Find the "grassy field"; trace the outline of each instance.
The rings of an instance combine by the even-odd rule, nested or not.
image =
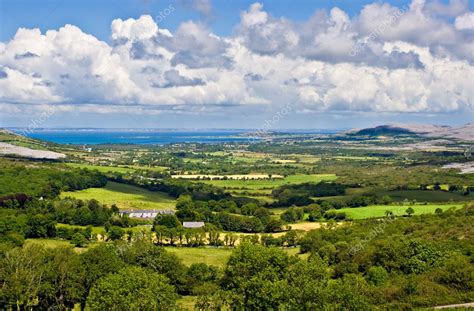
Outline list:
[[[69,240],[65,240],[42,238],[32,238],[30,239],[26,239],[24,245],[40,245],[46,248],[67,247],[73,248],[74,252],[81,253],[86,251],[89,249],[97,246],[100,245],[100,242],[89,242],[86,247],[74,247]]]
[[[430,202],[437,202],[460,201],[468,201],[474,199],[474,195],[465,196],[461,194],[444,191],[434,190],[398,190],[394,191],[388,191],[383,193],[389,195],[393,200],[398,201],[402,201],[406,199],[411,200],[423,201]]]
[[[232,252],[233,248],[222,248],[202,247],[198,248],[180,247],[165,247],[166,250],[177,255],[181,259],[185,265],[189,266],[195,263],[203,263],[220,267],[224,267],[228,259]],[[296,255],[302,259],[306,259],[310,254],[299,254],[299,248],[283,248],[290,256]]]
[[[336,174],[317,174],[307,175],[301,174],[299,175],[290,175],[283,179],[265,180],[214,180],[200,181],[206,183],[211,184],[218,187],[231,189],[234,188],[241,188],[245,189],[256,190],[268,188],[275,188],[283,185],[290,184],[296,184],[301,183],[312,182],[316,183],[325,180],[336,180]]]
[[[66,163],[66,165],[71,167],[83,169],[96,170],[103,173],[113,172],[118,173],[124,174],[129,173],[133,173],[137,171],[138,170],[142,170],[155,171],[160,172],[166,169],[165,167],[155,167],[133,166],[104,166],[88,164],[76,163]]]
[[[75,163],[66,163],[67,166],[75,168],[83,169],[96,170],[102,173],[114,172],[123,174],[127,173],[131,173],[135,172],[135,169],[127,168],[123,167],[107,166],[91,165],[87,164]]]
[[[211,265],[222,267],[224,266],[226,262],[232,251],[232,249],[228,248],[221,248],[203,247],[199,248],[181,247],[165,247],[167,251],[175,254],[182,260],[184,264],[189,266],[194,263],[205,263]]]
[[[61,193],[61,197],[73,197],[79,199],[86,200],[95,199],[104,204],[110,205],[115,204],[122,209],[175,209],[175,200],[164,193],[158,192],[153,192],[137,187],[129,185],[112,182],[108,182],[105,188],[91,188],[83,190],[71,192],[65,192]]]
[[[58,228],[68,228],[72,229],[76,228],[81,229],[85,229],[88,227],[86,226],[74,225],[59,223],[55,226]],[[92,232],[93,234],[97,234],[101,233],[105,231],[104,227],[100,226],[101,227],[92,227]]]
[[[384,217],[387,210],[393,212],[395,216],[401,216],[406,215],[406,211],[408,207],[412,207],[415,211],[415,215],[434,213],[437,208],[441,208],[443,211],[454,207],[454,208],[458,209],[462,207],[462,204],[430,204],[426,205],[414,205],[410,206],[390,205],[376,205],[364,207],[354,208],[344,208],[337,211],[346,213],[349,218],[356,219],[360,219],[375,218]]]
[[[63,246],[72,247],[72,244],[68,241],[64,240],[48,239],[42,239],[37,238],[33,239],[26,239],[25,241],[25,245],[31,244],[35,244],[44,246],[46,248],[53,248]]]

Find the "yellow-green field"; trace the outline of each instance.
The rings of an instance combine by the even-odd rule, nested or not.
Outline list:
[[[177,257],[181,259],[185,265],[190,265],[196,263],[203,263],[216,266],[223,267],[225,264],[232,251],[232,248],[224,248],[202,247],[197,248],[189,247],[165,247],[167,251],[168,251],[177,255]]]
[[[83,200],[95,199],[104,204],[110,205],[115,204],[122,209],[175,209],[175,200],[166,194],[159,192],[153,192],[137,187],[129,185],[112,182],[108,182],[105,188],[91,188],[83,190],[70,192],[65,192],[61,193],[61,197],[71,197]]]
[[[166,250],[172,253],[176,254],[176,256],[182,260],[184,264],[188,266],[195,263],[203,263],[220,267],[224,267],[228,259],[232,252],[233,248],[225,248],[201,247],[197,248],[183,247],[165,247]],[[307,259],[308,254],[299,254],[299,248],[283,248],[291,256],[295,255],[302,259]]]
[[[124,174],[129,173],[133,173],[139,170],[157,171],[158,172],[164,171],[167,167],[157,167],[135,166],[104,166],[88,164],[76,163],[66,163],[66,165],[71,167],[83,169],[96,170],[103,173],[113,172],[118,173]]]
[[[30,239],[26,239],[24,245],[40,245],[46,248],[67,247],[73,248],[75,252],[81,253],[92,247],[99,245],[97,242],[91,243],[88,244],[87,247],[82,248],[74,247],[73,246],[70,241],[65,240],[51,239],[43,239],[34,238]]]
[[[75,229],[73,228],[82,229],[86,229],[87,227],[88,226],[73,225],[58,223],[57,225],[56,223],[56,228],[66,228]],[[97,227],[92,227],[92,233],[95,234],[99,234],[106,231],[105,230],[104,227],[101,226]]]
[[[430,204],[426,205],[413,205],[409,206],[407,205],[403,206],[397,205],[376,205],[364,207],[352,208],[344,208],[337,211],[346,213],[349,218],[354,219],[360,219],[375,218],[384,217],[386,211],[391,211],[396,216],[401,216],[406,215],[406,210],[411,206],[414,210],[416,215],[434,213],[437,208],[440,208],[444,211],[452,208],[457,209],[461,208],[464,205],[460,204]]]
[[[337,175],[333,174],[312,174],[310,175],[301,174],[297,175],[289,175],[283,179],[261,180],[213,180],[199,181],[219,187],[224,188],[230,189],[234,188],[241,189],[257,190],[262,189],[270,189],[278,187],[283,185],[290,184],[295,184],[311,182],[315,183],[326,180],[326,181],[335,180]]]

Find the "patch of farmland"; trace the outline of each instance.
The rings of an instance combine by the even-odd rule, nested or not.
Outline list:
[[[398,205],[374,205],[365,207],[351,208],[344,208],[337,211],[344,212],[349,218],[354,219],[380,218],[386,216],[386,211],[390,211],[396,216],[402,216],[406,215],[406,210],[410,207],[412,207],[415,215],[426,214],[434,213],[437,208],[441,208],[444,212],[445,211],[452,208],[457,209],[461,208],[464,205],[460,204],[431,204],[427,205],[410,205],[412,206],[404,205],[406,206]]]
[[[317,183],[323,181],[327,181],[334,180],[337,178],[335,174],[312,174],[308,175],[304,174],[299,174],[297,175],[290,175],[282,179],[272,179],[250,180],[204,180],[200,182],[202,182],[214,185],[215,186],[228,189],[238,189],[242,190],[246,189],[253,190],[272,189],[283,185],[292,184],[305,183],[310,182]]]
[[[61,197],[72,197],[83,200],[88,200],[95,199],[100,202],[109,206],[116,204],[121,209],[174,209],[176,201],[171,197],[164,193],[158,192],[153,192],[142,188],[124,184],[112,182],[108,182],[105,188],[90,188],[78,191],[65,192],[61,193]]]

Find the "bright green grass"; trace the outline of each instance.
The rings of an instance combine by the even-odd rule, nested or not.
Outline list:
[[[121,167],[107,166],[91,165],[87,164],[75,163],[66,163],[66,165],[72,167],[81,169],[96,170],[102,173],[114,172],[123,174],[127,173],[131,173],[135,172],[135,170],[130,168]]]
[[[395,191],[387,191],[383,194],[389,195],[393,200],[398,201],[402,201],[406,199],[411,200],[423,201],[430,202],[447,202],[451,200],[454,201],[468,201],[474,199],[473,195],[465,196],[461,194],[443,191],[429,190],[397,190]]]
[[[83,200],[95,199],[104,204],[110,205],[115,204],[122,209],[174,209],[176,201],[172,198],[165,194],[160,192],[152,192],[145,189],[129,185],[112,182],[108,182],[105,188],[91,188],[83,190],[71,192],[65,192],[61,193],[61,197],[72,197]]]
[[[269,188],[275,188],[283,185],[290,184],[295,184],[311,182],[317,183],[324,180],[328,181],[337,179],[335,174],[316,174],[308,175],[300,174],[298,175],[290,175],[283,179],[277,179],[269,180],[271,179],[249,180],[211,180],[199,181],[206,183],[211,184],[218,187],[224,188],[224,187],[232,189],[233,188],[241,188],[255,190]]]
[[[441,208],[444,211],[449,209],[453,207],[457,209],[461,208],[464,205],[460,204],[431,204],[427,205],[414,205],[410,206],[406,205],[405,206],[393,205],[374,205],[365,207],[351,208],[344,208],[337,211],[346,213],[349,218],[354,219],[361,219],[374,218],[385,217],[385,213],[387,210],[393,212],[395,216],[401,216],[406,215],[406,210],[411,206],[414,210],[416,215],[433,213],[437,208]]]
[[[181,259],[185,265],[189,266],[195,263],[203,263],[220,267],[224,267],[230,255],[231,255],[232,249],[226,248],[220,248],[202,247],[198,248],[186,247],[165,247],[166,250],[177,255],[177,257]]]
[[[88,227],[86,226],[74,225],[59,223],[55,226],[58,228],[66,228],[75,229],[73,228],[85,229]],[[104,227],[100,226],[96,227],[92,227],[92,233],[94,234],[98,234],[104,232],[106,232],[105,231]]]

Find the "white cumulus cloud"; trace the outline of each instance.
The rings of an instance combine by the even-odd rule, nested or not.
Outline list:
[[[474,105],[474,88],[471,81],[474,74],[473,12],[469,12],[465,1],[453,0],[448,3],[416,0],[403,9],[379,2],[367,5],[355,16],[351,17],[340,8],[314,12],[308,20],[296,22],[286,18],[272,16],[261,3],[253,3],[243,12],[232,36],[218,36],[205,24],[194,21],[183,22],[174,32],[159,27],[151,16],[145,15],[135,19],[116,19],[112,22],[110,41],[102,41],[71,24],[42,33],[39,29],[19,29],[11,40],[0,43],[0,105],[4,111],[29,111],[35,107],[42,109],[47,104],[59,106],[59,111],[90,111],[100,113],[115,112],[145,114],[161,112],[214,111],[231,114],[237,106],[252,106],[279,107],[292,103],[302,111],[332,112],[421,113],[472,112]],[[207,1],[200,1],[199,9],[204,14],[212,9]]]

